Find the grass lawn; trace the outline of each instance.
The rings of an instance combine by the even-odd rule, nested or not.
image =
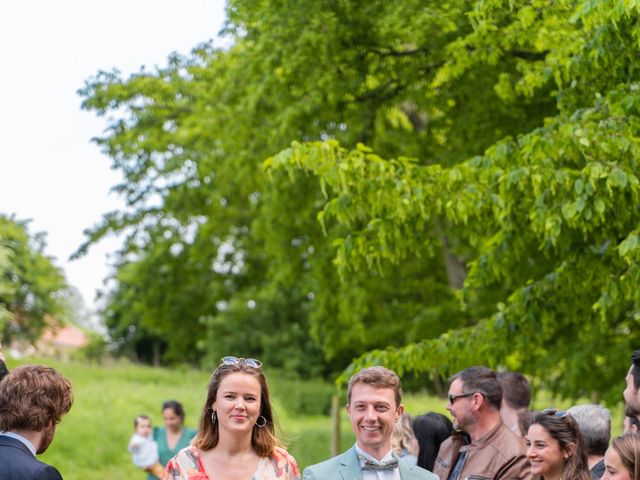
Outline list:
[[[22,363],[43,363],[52,366],[73,382],[75,400],[72,409],[59,426],[52,446],[41,458],[59,469],[65,480],[112,480],[133,479],[145,480],[146,476],[132,464],[126,448],[133,429],[133,418],[140,413],[149,414],[156,425],[162,425],[161,404],[166,399],[176,399],[183,403],[187,412],[186,425],[195,428],[205,399],[210,372],[192,369],[171,369],[153,368],[121,362],[100,366],[84,362],[63,363],[50,359],[43,360],[31,359],[18,361],[9,358],[8,365],[10,369]],[[284,408],[288,396],[298,395],[301,388],[313,395],[318,395],[318,382],[289,382],[279,377],[277,372],[266,370],[281,435],[302,468],[330,457],[330,442],[331,420],[327,415],[301,415],[293,413]],[[445,400],[424,394],[411,394],[404,397],[405,410],[413,416],[430,410],[445,413]],[[341,450],[353,445],[354,439],[346,412],[342,408],[341,427]],[[539,395],[533,406],[539,409],[552,405],[562,408],[570,406],[568,402],[554,401],[545,395]],[[612,435],[621,434],[622,410],[620,406],[612,409]]]

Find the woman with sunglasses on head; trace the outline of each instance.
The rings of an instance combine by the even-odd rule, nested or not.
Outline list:
[[[627,433],[614,439],[611,445],[607,450],[604,458],[605,470],[601,480],[640,480],[640,435],[635,433]]]
[[[162,480],[300,480],[300,473],[295,460],[280,444],[276,437],[267,383],[259,361],[251,358],[224,357],[210,379],[206,400],[200,420],[200,428],[191,445],[181,451],[167,464]]]
[[[527,454],[531,467],[531,474],[541,479],[548,480],[591,480],[588,468],[586,446],[575,420],[565,412],[547,408],[535,416],[526,434]]]

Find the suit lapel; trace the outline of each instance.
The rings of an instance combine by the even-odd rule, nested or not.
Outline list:
[[[343,454],[340,460],[340,466],[341,464],[340,473],[343,479],[344,480],[362,480],[362,475],[359,462],[354,447],[353,447]]]
[[[403,461],[399,461],[399,468],[400,476],[402,480],[410,480],[414,478],[413,466],[409,465]]]

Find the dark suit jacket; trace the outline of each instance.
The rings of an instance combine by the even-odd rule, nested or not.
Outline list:
[[[63,480],[59,472],[53,467],[39,461],[23,443],[16,439],[0,435],[0,479],[5,480]]]

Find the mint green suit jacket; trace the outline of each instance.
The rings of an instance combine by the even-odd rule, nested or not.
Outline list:
[[[362,480],[362,473],[359,462],[356,455],[355,448],[353,447],[342,454],[320,463],[308,467],[303,471],[302,480]],[[402,480],[439,480],[439,477],[425,469],[407,463],[399,459],[400,476]]]

